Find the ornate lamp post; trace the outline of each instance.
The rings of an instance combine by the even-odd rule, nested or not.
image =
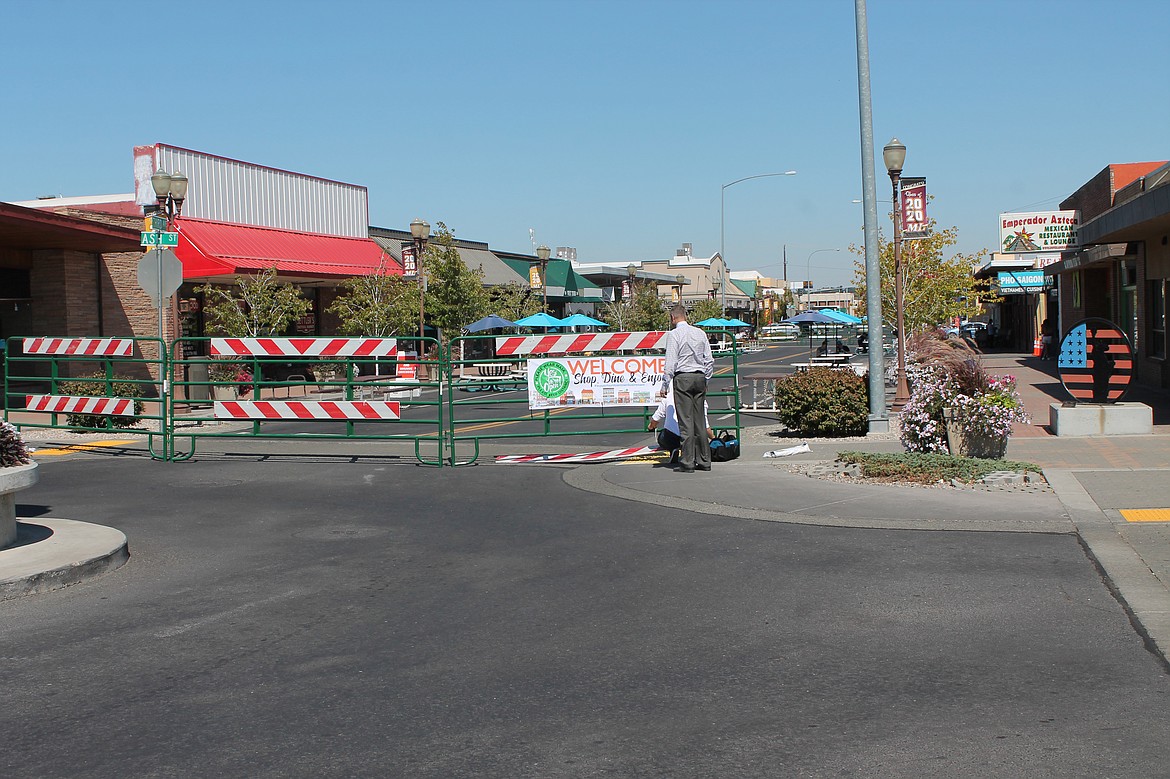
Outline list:
[[[165,216],[169,225],[180,216],[183,204],[186,198],[188,187],[188,178],[182,173],[177,171],[172,175],[161,169],[152,174],[151,181],[158,203],[156,207],[148,207],[148,213],[160,213]]]
[[[543,297],[542,312],[547,313],[548,306],[547,293],[547,267],[550,254],[550,250],[548,246],[542,244],[535,250],[539,261],[541,285]]]
[[[425,351],[423,346],[424,330],[424,319],[426,280],[423,270],[423,253],[426,248],[430,235],[430,224],[416,217],[410,224],[410,230],[414,246],[416,269],[418,277],[420,306],[419,317],[419,337],[418,352],[420,361]]]
[[[683,274],[678,274],[675,278],[676,284],[672,287],[677,291],[675,297],[672,303],[682,303],[682,292],[687,280]]]
[[[893,213],[894,231],[893,235],[895,302],[895,325],[897,332],[897,388],[891,411],[900,411],[909,399],[909,392],[905,366],[904,290],[903,273],[901,254],[902,232],[902,218],[899,193],[900,178],[906,154],[906,147],[894,137],[883,149],[883,160],[891,178],[894,208]],[[869,332],[870,340],[873,344],[873,333]]]

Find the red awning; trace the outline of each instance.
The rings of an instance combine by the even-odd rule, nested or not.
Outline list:
[[[179,240],[176,255],[183,265],[183,276],[185,280],[252,274],[274,267],[281,276],[324,279],[337,279],[374,274],[384,262],[387,274],[401,275],[401,266],[371,239],[344,237],[185,218],[179,221]]]

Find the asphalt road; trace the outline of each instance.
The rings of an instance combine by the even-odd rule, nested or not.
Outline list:
[[[0,603],[2,684],[0,774],[6,777],[867,777],[1166,777],[1165,736],[1170,730],[1170,682],[1072,537],[837,529],[735,520],[663,509],[573,490],[549,467],[418,468],[393,458],[208,456],[186,464],[164,464],[130,453],[119,457],[79,455],[43,463],[39,486],[21,494],[23,511],[114,525],[128,533],[132,557],[123,569],[67,590]]]

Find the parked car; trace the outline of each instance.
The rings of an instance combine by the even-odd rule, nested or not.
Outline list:
[[[761,337],[782,340],[793,340],[801,336],[800,328],[794,324],[786,323],[775,323],[764,326],[761,330]]]
[[[986,343],[988,339],[987,324],[982,322],[974,321],[966,321],[961,323],[958,327],[952,326],[945,328],[944,332],[949,337],[963,337],[977,344],[982,344]]]

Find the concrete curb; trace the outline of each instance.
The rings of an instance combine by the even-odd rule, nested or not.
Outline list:
[[[562,478],[565,483],[574,488],[618,498],[729,518],[831,527],[894,530],[986,532],[1061,534],[1072,534],[1075,527],[1062,518],[1044,524],[1024,523],[1017,525],[1005,525],[1002,521],[956,518],[923,519],[919,518],[903,519],[895,517],[871,518],[832,517],[795,514],[776,510],[703,501],[643,491],[607,481],[604,474],[608,467],[622,467],[598,463],[594,465],[567,466]],[[827,462],[822,460],[806,460],[802,462]]]
[[[59,589],[91,579],[122,566],[129,558],[127,538],[123,533],[113,528],[74,520],[40,518],[18,520],[18,546],[0,550],[0,601]]]
[[[1075,476],[1076,470],[1046,469],[1045,476],[1065,507],[1088,556],[1094,561],[1114,595],[1129,614],[1131,622],[1153,652],[1170,666],[1170,591],[1156,576],[1134,547],[1119,534],[1114,523],[1097,505]],[[1100,469],[1084,469],[1085,472],[1099,472]]]

